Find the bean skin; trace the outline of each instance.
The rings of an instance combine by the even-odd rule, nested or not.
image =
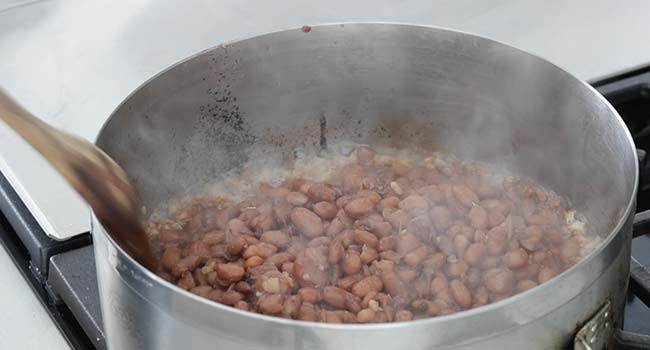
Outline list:
[[[286,201],[295,206],[301,206],[305,205],[308,201],[309,200],[307,196],[302,193],[298,192],[290,192],[285,196]]]
[[[461,307],[465,309],[469,308],[471,306],[472,302],[471,294],[469,290],[461,281],[456,279],[450,282],[449,287],[452,295],[457,304]]]
[[[335,217],[339,209],[336,205],[330,202],[323,201],[317,203],[313,205],[313,210],[317,215],[323,219],[331,219]]]
[[[435,206],[430,210],[429,215],[433,224],[437,230],[442,231],[447,230],[451,226],[452,220],[451,216],[451,211],[447,207],[441,206]]]
[[[343,259],[342,266],[343,270],[346,274],[350,275],[358,273],[361,269],[362,265],[362,261],[359,253],[355,251],[348,250],[346,254]]]
[[[262,234],[260,238],[261,241],[267,243],[275,245],[277,247],[284,247],[288,246],[291,242],[290,236],[286,233],[282,231],[276,230],[271,231],[267,231]]]
[[[379,277],[375,276],[369,276],[359,281],[352,286],[351,292],[355,295],[359,297],[365,297],[368,293],[373,292],[378,292],[382,290],[383,286],[383,282]]]
[[[470,266],[478,266],[482,261],[486,253],[486,249],[485,244],[481,243],[471,243],[467,248],[464,253],[463,258]]]
[[[345,205],[344,209],[346,214],[353,218],[360,218],[368,214],[372,211],[374,207],[374,203],[370,198],[366,197],[363,197],[352,200]]]
[[[511,269],[518,269],[524,267],[528,262],[528,256],[527,252],[523,249],[519,248],[519,249],[509,251],[503,256],[503,261],[506,266]]]
[[[317,215],[311,211],[305,208],[298,207],[293,209],[290,215],[291,220],[294,225],[306,236],[311,238],[319,236],[323,234],[323,224],[321,218]]]

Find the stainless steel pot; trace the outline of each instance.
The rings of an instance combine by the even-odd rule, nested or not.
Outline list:
[[[584,329],[579,341],[600,347],[620,322],[629,272],[631,225],[638,172],[634,144],[621,119],[608,103],[589,86],[542,59],[495,41],[452,31],[420,26],[385,24],[339,24],[283,31],[219,46],[177,64],[141,86],[111,115],[96,143],[121,164],[136,183],[146,207],[154,208],[168,198],[240,168],[255,156],[278,166],[290,165],[296,148],[313,152],[341,140],[388,146],[444,150],[465,157],[502,165],[538,181],[571,199],[573,205],[589,220],[589,232],[602,238],[602,243],[580,263],[542,286],[491,305],[442,317],[402,323],[362,325],[338,325],[293,321],[245,312],[205,300],[163,281],[126,255],[95,220],[93,234],[104,324],[109,348],[118,349],[538,349],[571,347],[578,329],[594,316],[598,330]]]

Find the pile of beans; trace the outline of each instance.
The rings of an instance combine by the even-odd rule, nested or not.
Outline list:
[[[478,165],[459,161],[446,162],[432,156],[418,162],[405,162],[385,157],[380,160],[373,149],[363,146],[356,148],[355,158],[343,166],[325,183],[296,177],[277,187],[261,182],[255,195],[237,203],[222,199],[198,199],[184,206],[169,219],[149,222],[158,245],[160,258],[159,276],[196,295],[243,310],[297,320],[343,323],[368,323],[405,321],[448,314],[488,304],[527,290],[547,281],[577,262],[581,256],[584,232],[569,231],[565,219],[567,209],[560,198],[529,182],[512,177],[497,177]]]

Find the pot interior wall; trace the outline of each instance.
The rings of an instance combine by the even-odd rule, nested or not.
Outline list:
[[[200,188],[206,183],[241,170],[244,165],[254,159],[260,159],[270,165],[290,166],[297,148],[310,154],[343,141],[417,150],[443,150],[464,158],[500,165],[516,173],[535,179],[570,200],[589,222],[590,231],[603,236],[608,234],[619,220],[633,191],[635,162],[628,137],[615,114],[590,88],[545,61],[501,44],[440,29],[396,25],[358,24],[319,26],[306,33],[298,29],[254,38],[214,48],[189,59],[158,76],[143,86],[119,107],[100,134],[97,143],[123,166],[136,184],[145,205],[153,209],[172,197]]]

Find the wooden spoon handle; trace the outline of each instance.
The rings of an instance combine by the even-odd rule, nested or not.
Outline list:
[[[137,195],[126,174],[111,158],[93,144],[85,140],[58,130],[31,114],[0,89],[0,118],[3,120],[28,142],[62,175],[92,208],[100,222],[117,241],[139,261],[151,269],[155,262],[152,256],[148,238],[142,226],[140,218],[140,207]]]

